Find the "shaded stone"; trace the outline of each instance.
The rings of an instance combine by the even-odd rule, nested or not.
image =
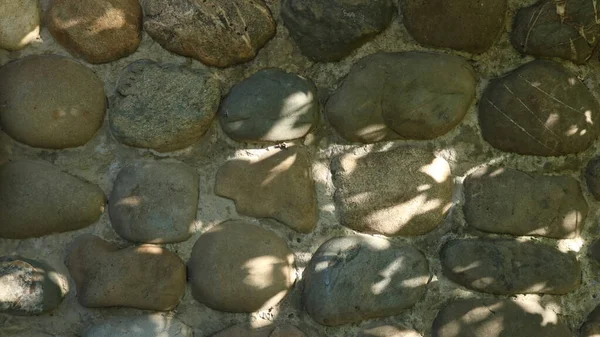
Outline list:
[[[81,58],[90,63],[104,63],[113,61],[129,55],[135,52],[142,39],[142,8],[137,0],[55,0],[50,3],[45,20],[48,29],[56,41],[74,56]]]
[[[72,243],[65,261],[77,288],[77,299],[82,306],[90,308],[111,307],[117,306],[151,310],[170,310],[176,306],[184,293],[186,281],[186,266],[177,255],[158,246],[148,245],[132,246],[120,249],[114,244],[103,240],[96,236],[87,234],[79,237]]]
[[[600,36],[600,27],[598,20],[598,11],[595,2],[587,0],[572,0],[560,2],[549,0],[542,0],[528,7],[518,10],[514,19],[511,40],[512,44],[519,52],[540,57],[559,57],[581,64],[586,62],[591,57]]]
[[[294,281],[293,254],[284,241],[274,233],[238,219],[237,221],[227,221],[215,226],[201,235],[194,245],[188,265],[189,275],[193,297],[198,301],[213,309],[228,312],[244,312],[248,313],[269,308],[277,304],[290,290]]]
[[[58,307],[61,302],[68,291],[68,281],[64,276],[56,272],[49,266],[45,263],[24,258],[17,256],[5,256],[0,258],[0,312],[16,315],[38,315],[52,310]]]
[[[498,299],[467,299],[450,302],[441,309],[433,323],[432,330],[432,337],[502,337],[506,336],[519,337],[572,337],[571,333],[567,326],[559,320],[555,312],[548,308],[543,307],[535,301],[517,301]]]
[[[540,244],[501,239],[496,240],[474,239],[452,240],[445,244],[441,251],[440,256],[444,275],[454,282],[473,290],[494,294],[505,295],[528,293],[555,294],[565,294],[578,288],[581,282],[581,269],[574,255],[564,253],[553,247]]]
[[[588,316],[586,320],[581,327],[579,333],[580,331],[579,337],[595,337],[600,335],[600,306],[597,306]]]
[[[349,141],[368,143],[405,138],[422,140],[436,138],[452,130],[463,118],[474,100],[476,83],[473,69],[465,60],[457,56],[420,52],[405,52],[403,53],[378,53],[367,56],[354,65],[342,86],[334,93],[327,103],[326,110],[327,119],[341,136]]]
[[[594,261],[599,262],[600,262],[600,239],[595,239],[591,244],[588,249],[588,254]]]
[[[92,71],[72,59],[55,55],[36,55],[22,58],[4,65],[0,70],[0,123],[4,131],[14,139],[30,146],[53,149],[58,149],[81,146],[88,142],[96,133],[103,123],[106,107],[106,98],[103,84]]]
[[[306,335],[296,327],[288,324],[278,325],[272,325],[261,328],[252,328],[245,324],[240,324],[225,329],[212,336],[215,337],[306,337]]]
[[[371,327],[363,329],[359,332],[358,337],[423,337],[417,331],[400,326],[390,325],[376,325]]]
[[[161,314],[143,315],[145,316],[132,317],[114,318],[92,326],[83,333],[82,337],[175,337],[192,337],[192,329],[174,317],[159,315]]]
[[[166,243],[181,242],[190,238],[192,228],[196,215],[199,193],[198,189],[199,177],[194,169],[184,164],[176,162],[140,162],[123,168],[118,174],[110,197],[109,210],[110,219],[114,229],[121,236],[129,241],[151,243]]]
[[[209,128],[218,108],[220,97],[220,89],[217,80],[205,71],[192,69],[172,64],[161,64],[148,60],[140,60],[130,64],[119,78],[116,90],[111,102],[110,125],[112,133],[118,141],[132,147],[149,148],[161,152],[173,151],[185,148],[199,141],[202,136]]]
[[[394,6],[390,0],[356,0],[352,1],[338,0],[323,1],[315,0],[296,1],[292,0],[283,0],[281,4],[281,16],[291,36],[299,47],[302,53],[315,61],[322,61],[327,62],[340,60],[382,31],[390,24],[393,16]]]
[[[257,158],[232,160],[223,165],[219,170],[216,177],[215,191],[217,195],[233,199],[240,214],[255,217],[266,217],[275,219],[298,232],[307,233],[313,230],[316,225],[318,212],[315,188],[311,172],[311,163],[308,153],[302,148],[295,146],[288,148],[271,151]]]
[[[357,231],[394,236],[399,235],[422,235],[436,228],[444,219],[452,205],[453,181],[448,163],[444,159],[435,157],[432,153],[422,149],[401,147],[393,150],[382,152],[375,152],[364,155],[347,154],[336,158],[332,161],[333,182],[336,188],[334,197],[341,224]]]
[[[164,48],[177,54],[194,58],[210,66],[225,67],[248,61],[254,58],[258,52],[275,34],[276,25],[266,4],[261,0],[248,1],[238,0],[207,0],[203,1],[191,0],[140,0],[145,13],[144,26],[146,32]]]
[[[589,191],[596,200],[600,202],[600,157],[596,157],[588,162],[584,175],[586,183]]]
[[[0,48],[12,51],[21,49],[25,47],[30,43],[39,37],[40,29],[40,9],[39,0],[21,0],[19,1],[2,1],[0,4],[0,13],[3,13],[0,17]]]
[[[423,254],[411,246],[392,246],[390,242],[384,239],[362,236],[335,237],[326,242],[316,251],[304,273],[303,301],[307,311],[314,320],[323,325],[334,326],[358,322],[369,319],[396,315],[415,304],[424,295],[429,278],[428,264]]]
[[[86,227],[97,221],[103,212],[105,203],[105,197],[103,191],[96,185],[88,183],[74,176],[63,172],[56,167],[44,162],[24,160],[8,163],[0,167],[0,237],[12,239],[23,239],[76,230]]]
[[[440,48],[447,48],[474,53],[482,53],[492,46],[501,34],[507,10],[507,0],[455,0],[451,1],[439,0],[402,0],[400,10],[403,17],[405,26],[412,37],[422,45]]]
[[[479,105],[479,122],[484,139],[494,147],[503,151],[527,155],[550,156],[558,156],[577,153],[586,150],[597,138],[600,132],[599,104],[583,83],[578,80],[576,76],[559,64],[552,61],[536,60],[525,65],[500,78],[491,81],[484,93]]]
[[[260,71],[234,86],[221,104],[219,115],[222,128],[230,137],[238,141],[251,142],[280,142],[304,137],[318,121],[319,105],[317,90],[313,83],[306,79],[294,74],[287,73],[279,69],[268,69]]]
[[[470,174],[464,181],[464,192],[465,200],[463,208],[466,220],[468,224],[482,231],[501,234],[542,236],[559,239],[572,238],[579,234],[588,212],[588,205],[583,195],[578,181],[569,176],[551,176],[533,173],[528,173],[513,169],[496,167],[483,167]]]

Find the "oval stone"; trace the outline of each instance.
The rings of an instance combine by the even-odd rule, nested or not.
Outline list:
[[[394,246],[386,239],[363,236],[334,237],[323,244],[314,254],[304,273],[303,299],[306,310],[314,320],[323,325],[332,326],[354,323],[369,319],[396,315],[418,302],[424,294],[429,278],[428,264],[423,254],[411,246]]]
[[[240,324],[224,329],[211,337],[284,337],[305,337],[306,334],[293,325],[286,324],[272,325],[260,328],[252,328],[245,324]]]
[[[18,1],[4,1],[0,2],[0,13],[3,13],[0,17],[0,48],[12,51],[22,49],[39,37],[40,29],[40,20],[41,12],[39,0],[22,0]]]
[[[445,244],[440,253],[441,262],[444,275],[454,282],[473,290],[500,295],[506,295],[530,293],[538,294],[566,294],[578,288],[581,282],[582,273],[579,264],[574,255],[564,253],[553,247],[529,242],[501,239],[496,240],[474,239],[452,240]]]
[[[371,326],[367,328],[363,329],[359,332],[358,337],[423,337],[417,331],[400,326],[382,324],[384,325],[379,325]]]
[[[89,328],[83,333],[82,337],[174,337],[192,337],[192,329],[176,318],[159,314],[144,315],[144,316],[115,318],[94,325]]]
[[[4,131],[14,139],[29,146],[53,149],[58,149],[81,146],[88,142],[96,133],[103,123],[106,107],[106,98],[103,84],[92,71],[72,59],[55,55],[36,55],[22,58],[4,65],[0,70],[0,123]]]

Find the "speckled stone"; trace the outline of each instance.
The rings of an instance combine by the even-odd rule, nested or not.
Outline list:
[[[0,48],[12,51],[22,49],[39,37],[40,29],[40,7],[39,0],[21,0],[17,1],[5,0],[0,2],[0,13],[3,13],[0,17]]]
[[[90,327],[83,333],[82,337],[192,337],[192,329],[174,317],[157,314],[150,315],[115,318],[110,319],[94,325]]]
[[[296,327],[288,324],[272,325],[261,328],[252,328],[245,324],[240,324],[224,329],[211,337],[306,337],[306,335]]]

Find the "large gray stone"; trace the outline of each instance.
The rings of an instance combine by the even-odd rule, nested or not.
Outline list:
[[[240,324],[224,329],[211,337],[306,337],[306,335],[296,327],[288,324],[272,325],[261,328],[252,328],[245,324]]]
[[[210,66],[226,67],[253,59],[264,44],[275,35],[276,24],[271,15],[269,9],[262,0],[245,1],[241,0],[140,0],[145,13],[144,28],[149,35],[166,49],[177,54],[194,58]]]
[[[192,337],[192,329],[174,317],[159,315],[161,314],[153,314],[144,316],[130,317],[114,318],[92,326],[83,333],[82,337]]]
[[[465,60],[457,56],[420,52],[407,52],[403,53],[378,53],[365,57],[355,64],[343,84],[328,101],[326,107],[327,119],[341,136],[349,141],[368,143],[405,138],[422,140],[436,138],[452,130],[463,118],[474,100],[476,83],[474,71]]]
[[[187,147],[198,141],[209,128],[218,108],[220,97],[220,89],[217,80],[206,71],[196,70],[172,64],[161,64],[148,60],[139,60],[129,65],[119,78],[116,90],[111,102],[110,119],[111,130],[116,139],[129,146],[152,149],[162,152],[173,151]]]
[[[313,0],[296,1],[292,0],[283,0],[281,6],[281,16],[292,37],[299,47],[303,54],[316,61],[336,61],[343,58],[385,29],[389,24],[393,16],[394,8],[392,1],[388,0],[331,0],[327,1]]]
[[[441,251],[440,256],[444,275],[453,281],[470,289],[493,294],[506,295],[529,293],[554,294],[565,294],[578,288],[581,282],[581,269],[574,255],[564,253],[553,247],[535,243],[501,239],[496,240],[474,239],[452,240],[445,244]]]
[[[429,278],[428,264],[424,256],[416,249],[410,246],[394,246],[385,239],[362,236],[335,237],[323,244],[313,256],[304,273],[303,301],[307,311],[318,323],[330,326],[335,326],[357,322],[369,319],[396,315],[415,304],[424,295]]]
[[[290,148],[274,150],[257,158],[232,160],[223,165],[219,170],[216,177],[215,194],[235,200],[236,210],[241,214],[254,217],[263,217],[274,218],[289,227],[299,232],[307,233],[313,230],[316,225],[318,212],[315,187],[311,172],[312,168],[309,154],[302,148],[295,146]]]
[[[452,205],[453,181],[448,163],[443,158],[436,158],[432,153],[422,149],[401,147],[393,150],[382,152],[375,152],[364,155],[347,154],[334,159],[332,163],[333,182],[336,188],[334,197],[341,224],[357,231],[395,236],[396,235],[422,235],[436,228],[444,219]]]
[[[72,59],[55,55],[35,55],[22,58],[4,65],[0,70],[0,124],[3,130],[14,139],[32,147],[58,149],[81,146],[88,142],[96,133],[103,123],[106,107],[106,98],[103,84],[92,71]]]
[[[0,13],[3,13],[0,17],[0,48],[8,50],[20,50],[39,37],[40,29],[40,19],[41,13],[39,0],[22,0],[20,1],[4,1],[0,2]]]
[[[63,172],[56,167],[44,162],[24,160],[7,163],[0,167],[0,238],[23,239],[76,230],[86,227],[97,221],[103,212],[105,204],[105,197],[103,191],[96,185],[91,184],[69,174]]]
[[[525,65],[500,78],[491,81],[484,93],[479,105],[479,121],[483,138],[494,147],[504,151],[527,155],[548,156],[559,156],[577,153],[585,150],[597,139],[600,132],[600,106],[594,97],[582,82],[573,74],[559,64],[552,61],[536,60]]]
[[[558,175],[552,176],[533,173],[528,173],[513,169],[496,167],[483,167],[470,174],[464,181],[464,193],[465,201],[463,207],[467,223],[472,226],[482,231],[501,234],[542,236],[559,239],[566,238],[572,238],[579,234],[588,212],[588,205],[583,195],[578,181],[571,177]]]
[[[234,86],[221,104],[219,115],[222,128],[233,139],[245,142],[280,142],[304,137],[315,125],[319,117],[319,103],[316,88],[313,83],[306,79],[294,74],[287,73],[279,69],[268,69],[260,71]]]
[[[135,242],[154,243],[166,243],[181,242],[190,238],[193,225],[196,215],[199,193],[198,189],[199,177],[194,169],[184,164],[176,162],[139,162],[124,168],[118,173],[109,201],[109,213],[111,222],[116,232],[125,239]]]

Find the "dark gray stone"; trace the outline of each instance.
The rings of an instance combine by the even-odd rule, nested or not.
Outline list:
[[[148,148],[163,152],[178,150],[196,143],[208,129],[217,111],[220,98],[220,88],[217,80],[206,71],[196,70],[172,64],[161,64],[148,60],[139,60],[129,65],[120,76],[115,93],[112,97],[110,113],[110,125],[112,133],[118,141],[133,147]]]
[[[579,234],[588,212],[588,205],[583,195],[578,181],[568,176],[550,176],[533,173],[527,173],[513,169],[496,167],[483,167],[470,174],[464,181],[464,192],[465,200],[463,209],[468,224],[482,231],[501,234],[542,236],[559,239],[572,238]]]
[[[496,240],[474,239],[452,240],[445,244],[441,251],[440,256],[444,275],[454,282],[473,290],[494,294],[505,295],[528,293],[553,294],[566,294],[578,288],[581,282],[581,269],[574,255],[564,253],[553,247],[535,243],[501,239]]]
[[[281,16],[292,37],[299,47],[303,54],[316,61],[330,62],[340,60],[382,31],[389,25],[393,16],[394,8],[391,0],[355,0],[351,1],[339,0],[322,1],[318,0],[306,0],[302,1],[290,0],[283,0],[281,6]]]
[[[596,157],[589,161],[584,174],[586,183],[589,191],[596,200],[600,201],[600,157]]]
[[[600,239],[595,239],[590,245],[588,249],[588,254],[594,261],[599,262],[600,262]]]
[[[595,337],[600,335],[600,306],[597,306],[588,316],[586,320],[580,329],[579,337]]]
[[[424,294],[430,276],[426,259],[418,250],[410,246],[394,246],[385,239],[362,236],[335,237],[326,242],[316,251],[304,273],[303,301],[307,311],[315,321],[323,325],[334,326],[358,322],[369,319],[396,315],[415,304]]]
[[[559,156],[576,153],[586,150],[597,138],[600,132],[600,105],[583,83],[578,80],[576,76],[559,64],[552,61],[536,60],[525,65],[498,79],[492,80],[485,91],[479,105],[479,121],[484,139],[494,147],[504,151],[527,155],[548,156]]]
[[[83,333],[82,337],[192,337],[192,329],[174,317],[165,316],[160,314],[144,315],[144,316],[115,318],[93,325]]]
[[[233,87],[221,104],[219,115],[222,128],[230,137],[238,141],[249,142],[280,142],[304,137],[313,127],[319,119],[319,103],[316,88],[313,83],[306,79],[294,74],[287,73],[279,69],[266,69],[258,72]]]
[[[326,107],[327,119],[341,136],[349,141],[368,143],[405,138],[422,140],[436,138],[450,131],[461,121],[474,100],[476,83],[473,69],[465,60],[457,56],[420,52],[407,52],[403,53],[378,53],[365,57],[355,64],[343,84],[328,101]]]

